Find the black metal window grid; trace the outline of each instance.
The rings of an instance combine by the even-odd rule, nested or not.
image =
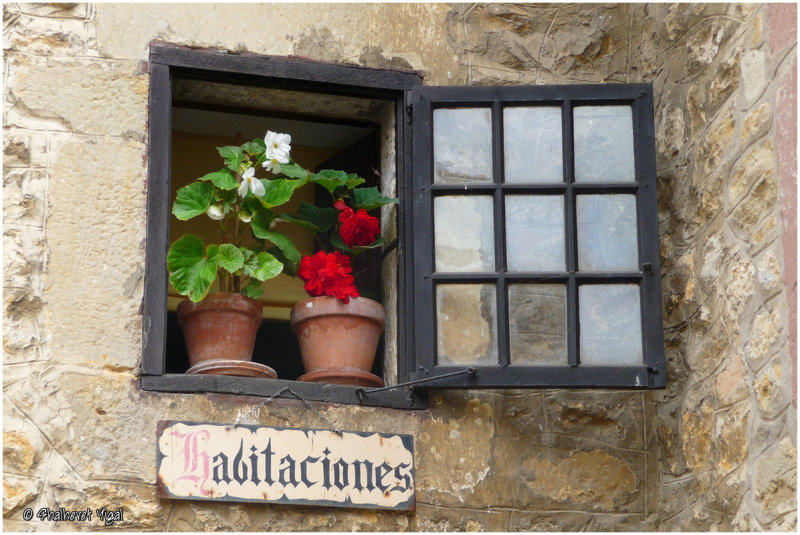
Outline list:
[[[646,84],[612,84],[604,85],[492,87],[417,87],[412,91],[414,176],[413,193],[406,199],[413,211],[408,248],[413,249],[407,268],[414,275],[406,289],[408,303],[412,303],[414,337],[412,379],[424,379],[448,374],[439,381],[427,381],[427,387],[473,388],[542,387],[664,388],[666,382],[661,303],[652,85]],[[579,292],[585,284],[633,284],[639,289],[643,362],[629,365],[585,365],[580,362]],[[560,283],[566,287],[566,329],[567,361],[557,365],[513,365],[510,358],[508,289],[514,283]],[[494,287],[497,363],[470,362],[460,363],[439,362],[437,342],[437,287],[455,284],[486,284]],[[626,182],[576,182],[573,111],[577,106],[630,105],[633,131],[634,179]],[[580,195],[605,195],[626,194],[636,199],[637,269],[605,271],[581,270],[579,265],[576,202]],[[557,106],[561,112],[563,182],[557,183],[517,183],[504,180],[504,109],[519,106]],[[565,269],[549,271],[513,271],[509,269],[506,230],[506,197],[517,194],[532,194],[564,199]],[[491,199],[493,217],[494,269],[465,272],[436,271],[435,230],[436,199],[446,196],[478,196]],[[434,114],[437,109],[480,108],[491,110],[491,182],[445,184],[434,181]],[[467,365],[477,367],[475,375],[448,376]]]

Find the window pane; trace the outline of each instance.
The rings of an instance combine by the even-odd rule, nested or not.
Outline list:
[[[562,163],[562,123],[560,107],[510,107],[504,109],[505,183],[544,183],[563,182]]]
[[[437,337],[437,364],[497,364],[498,355],[496,332],[496,298],[494,284],[443,284],[436,287]]]
[[[491,114],[490,108],[459,108],[457,109],[434,109],[433,116],[434,183],[441,184],[483,183],[493,181]]]
[[[495,271],[495,262],[493,216],[493,200],[491,196],[458,195],[460,196],[441,196],[434,199],[435,268],[439,272],[464,272]]]
[[[510,355],[512,365],[568,365],[566,330],[566,287],[561,284],[511,284],[509,288],[508,300],[509,304]]]
[[[624,194],[612,194],[608,195],[577,195],[578,259],[579,270],[587,271],[624,270],[638,270],[638,255],[636,213],[636,200],[634,195]]]
[[[565,271],[564,200],[562,196],[509,195],[505,199],[506,203],[507,259],[509,271]]]
[[[641,365],[643,361],[639,286],[634,284],[616,284],[614,285],[580,285],[579,290],[580,359],[581,365]]]
[[[574,144],[575,182],[633,182],[635,178],[634,165],[632,108],[623,104],[622,106],[587,106],[575,107],[573,111],[574,129]]]

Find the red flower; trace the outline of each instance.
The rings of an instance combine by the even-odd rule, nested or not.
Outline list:
[[[360,209],[353,215],[343,220],[344,212],[340,213],[340,220],[342,223],[339,232],[344,243],[350,247],[359,246],[369,246],[376,240],[380,233],[380,227],[379,220],[375,217],[368,215],[365,209]]]
[[[359,297],[358,291],[355,285],[350,264],[350,258],[338,251],[331,253],[320,251],[313,255],[302,257],[298,272],[298,276],[307,283],[303,286],[310,296],[320,296],[324,295],[338,298],[344,303],[348,303],[351,297]]]
[[[339,199],[334,203],[334,207],[342,212],[339,215],[339,221],[343,223],[348,219],[352,217],[354,213],[352,209],[345,204],[343,200]]]

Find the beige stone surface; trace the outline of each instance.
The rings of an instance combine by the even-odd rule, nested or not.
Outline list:
[[[783,46],[778,57],[766,45],[773,33],[763,4],[363,4],[74,4],[4,4],[3,276],[4,280],[4,524],[6,530],[88,530],[87,525],[21,520],[24,507],[124,507],[126,530],[226,531],[301,530],[665,531],[796,530],[796,409],[792,403],[789,310],[784,269],[794,251],[783,251],[776,123],[775,78],[796,62],[796,46]],[[343,429],[413,434],[415,438],[418,489],[416,513],[215,503],[207,505],[158,499],[155,494],[155,426],[159,418],[227,422],[248,414],[246,423],[317,428],[325,424],[299,401],[277,400],[260,407],[263,398],[142,392],[138,378],[142,339],[141,315],[147,182],[148,47],[154,41],[239,54],[296,55],[320,61],[421,72],[427,85],[495,85],[653,82],[668,388],[661,392],[532,390],[432,392],[428,410],[406,411],[314,403],[319,412]],[[396,374],[392,357],[398,334],[392,325],[389,339],[389,381]],[[394,266],[386,265],[384,280],[395,279]],[[382,223],[393,234],[391,214]]]

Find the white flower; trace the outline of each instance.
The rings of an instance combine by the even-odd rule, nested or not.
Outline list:
[[[249,223],[251,220],[252,214],[243,212],[240,212],[238,217],[242,222]]]
[[[288,134],[284,134],[268,131],[265,137],[266,153],[267,160],[277,160],[278,163],[284,164],[289,163],[289,156],[291,140],[291,136]]]
[[[262,164],[265,169],[273,174],[277,174],[281,172],[280,164],[277,159],[273,158],[271,159],[267,158]]]
[[[254,177],[255,169],[251,166],[242,174],[242,182],[238,190],[239,195],[243,198],[247,195],[248,188],[256,196],[263,196],[265,193],[265,188],[259,179]]]
[[[225,216],[222,207],[217,205],[211,205],[207,210],[207,214],[211,219],[216,220],[222,220]]]

